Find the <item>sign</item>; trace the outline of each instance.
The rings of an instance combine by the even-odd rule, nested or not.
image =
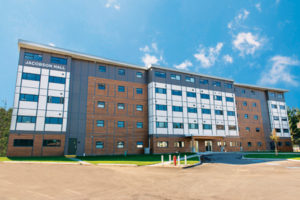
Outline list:
[[[59,70],[64,70],[65,72],[65,66],[54,64],[44,63],[35,61],[31,61],[27,60],[25,63],[25,65],[29,65],[41,67],[43,68],[47,68]]]

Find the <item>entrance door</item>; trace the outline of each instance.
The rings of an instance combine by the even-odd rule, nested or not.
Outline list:
[[[205,141],[205,147],[206,151],[212,151],[212,141]]]
[[[68,154],[71,155],[75,155],[77,150],[77,138],[69,138],[68,150]]]
[[[195,152],[199,152],[199,143],[196,139],[194,142],[194,146]]]

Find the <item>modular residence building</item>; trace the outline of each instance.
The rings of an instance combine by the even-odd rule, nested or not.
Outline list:
[[[235,83],[234,80],[157,66],[145,67],[119,62],[55,47],[19,40],[19,57],[13,111],[7,152],[7,156],[44,156],[77,155],[99,155],[161,153],[211,151],[260,151],[274,149],[274,144],[270,139],[271,131],[275,129],[279,138],[278,146],[280,151],[291,151],[292,148],[284,94],[286,90]]]

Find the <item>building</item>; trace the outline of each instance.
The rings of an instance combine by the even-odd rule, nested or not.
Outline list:
[[[236,83],[230,79],[211,76],[157,66],[143,67],[114,61],[63,49],[19,40],[19,58],[13,111],[7,152],[7,156],[54,156],[70,154],[82,155],[141,154],[150,149],[151,153],[189,152],[194,151],[253,151],[274,149],[274,145],[270,139],[271,131],[275,128],[280,139],[278,146],[281,151],[291,151],[292,149],[284,94],[286,90],[262,87]]]

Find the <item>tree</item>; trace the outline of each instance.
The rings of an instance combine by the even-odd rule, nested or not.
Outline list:
[[[300,129],[298,128],[297,127],[297,123],[299,123],[300,119],[300,112],[299,108],[289,108],[288,106],[288,111],[287,109],[288,114],[290,130],[292,138],[293,143],[296,144],[300,144]]]
[[[275,154],[277,157],[278,153],[277,145],[279,138],[280,137],[278,137],[275,129],[274,128],[271,134],[270,139],[274,142],[275,146]]]
[[[6,152],[8,140],[8,138],[10,127],[12,113],[12,109],[9,109],[7,110],[3,108],[0,108],[0,156],[6,156]]]

